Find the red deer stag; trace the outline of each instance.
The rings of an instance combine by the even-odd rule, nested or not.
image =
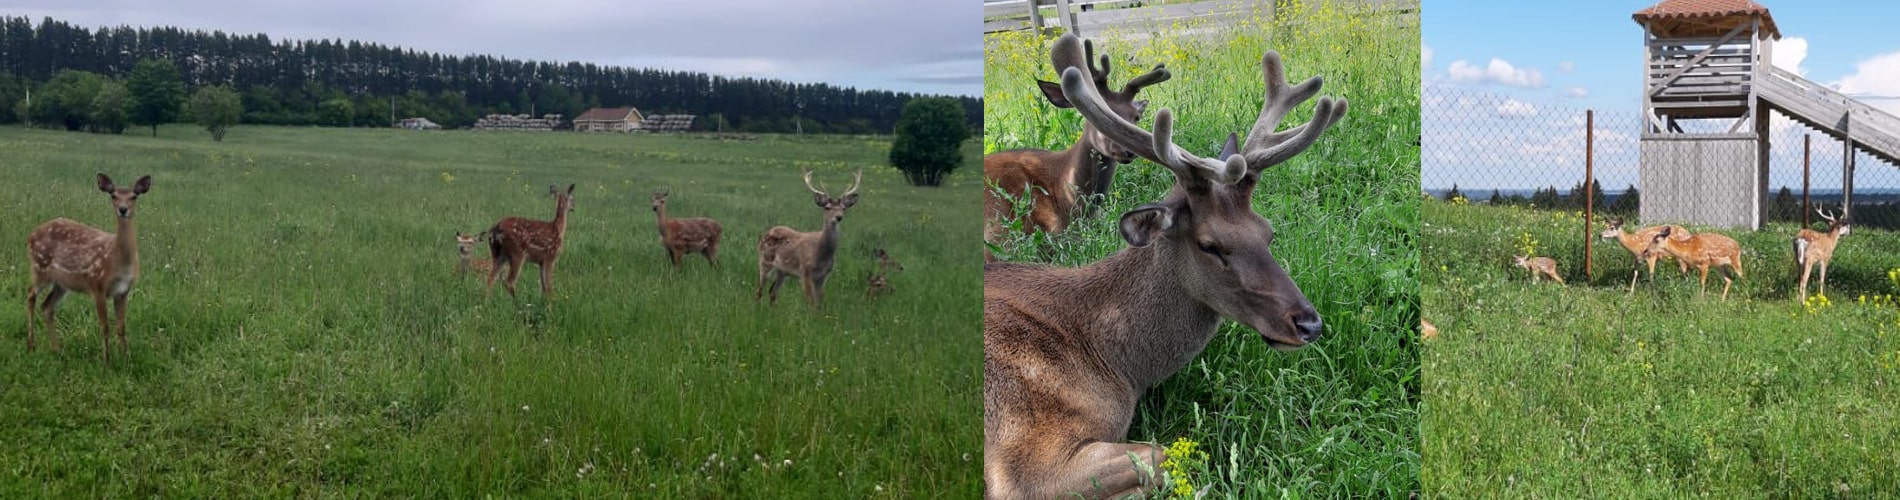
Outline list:
[[[708,218],[693,218],[679,219],[669,218],[666,213],[666,203],[669,192],[663,191],[652,194],[652,207],[657,216],[662,246],[666,249],[676,270],[681,266],[683,255],[696,253],[701,254],[715,267],[717,267],[716,257],[722,232],[721,226],[716,220]]]
[[[1276,350],[1293,350],[1320,338],[1323,323],[1315,308],[1269,251],[1275,233],[1269,222],[1253,210],[1253,193],[1265,170],[1305,151],[1347,112],[1347,101],[1319,97],[1311,122],[1275,133],[1284,116],[1321,90],[1320,77],[1289,86],[1278,53],[1268,51],[1261,60],[1266,100],[1242,148],[1230,141],[1216,160],[1197,157],[1172,143],[1173,115],[1165,108],[1156,115],[1152,135],[1120,116],[1090,85],[1081,41],[1069,34],[1058,41],[1051,53],[1065,92],[1089,122],[1135,153],[1170,169],[1176,182],[1167,198],[1122,213],[1118,228],[1130,247],[1079,269],[1014,263],[986,263],[984,272],[985,412],[984,478],[986,498],[1118,497],[1151,489],[1159,481],[1131,464],[1130,456],[1153,466],[1166,459],[1160,446],[1124,442],[1141,393],[1185,366],[1206,347],[1225,317],[1255,330]]]
[[[805,184],[812,193],[814,202],[824,213],[824,228],[816,232],[800,232],[786,226],[774,226],[761,235],[759,246],[759,280],[755,292],[755,301],[766,295],[766,282],[771,281],[769,302],[775,304],[779,289],[785,279],[796,276],[802,280],[806,296],[813,308],[822,304],[824,285],[833,267],[840,236],[839,224],[843,221],[846,211],[858,202],[857,190],[861,180],[862,170],[855,173],[853,185],[841,196],[833,197],[812,184],[812,170],[806,169],[804,173]]]
[[[1602,239],[1616,241],[1632,255],[1638,265],[1633,272],[1628,293],[1633,294],[1637,279],[1642,273],[1642,265],[1647,264],[1652,283],[1654,279],[1655,262],[1659,259],[1674,258],[1665,252],[1644,252],[1650,241],[1666,227],[1680,227],[1678,226],[1655,226],[1642,229],[1634,233],[1623,231],[1623,220],[1613,218],[1606,229],[1599,234]],[[1680,271],[1686,274],[1687,263],[1678,261]]]
[[[1110,190],[1117,163],[1130,163],[1135,157],[1127,148],[1108,139],[1091,123],[1085,122],[1081,136],[1073,146],[1063,151],[1022,149],[998,152],[984,156],[985,181],[1014,196],[1020,196],[1027,190],[1032,204],[1025,230],[1058,233],[1065,230],[1076,210],[1089,196],[1106,194]],[[1169,80],[1171,74],[1161,65],[1131,79],[1118,92],[1109,88],[1110,57],[1102,55],[1099,69],[1091,65],[1093,87],[1116,115],[1130,121],[1138,121],[1148,102],[1134,100],[1140,89]],[[1015,215],[1015,208],[1011,200],[985,190],[985,240],[991,242],[1005,220]],[[1047,100],[1059,108],[1071,108],[1074,104],[1058,83],[1038,80],[1038,85]],[[1094,59],[1092,45],[1084,41],[1085,62]],[[986,260],[992,260],[986,251]]]
[[[888,293],[892,290],[888,278],[905,269],[900,263],[890,256],[884,249],[878,248],[873,250],[877,264],[877,270],[867,275],[867,298],[874,298],[881,293]]]
[[[1736,241],[1728,237],[1715,233],[1692,234],[1678,226],[1665,226],[1651,241],[1644,253],[1666,252],[1688,265],[1697,267],[1700,272],[1701,293],[1706,295],[1706,283],[1710,267],[1727,267],[1738,278],[1743,277],[1740,246]],[[1725,283],[1722,298],[1725,301],[1733,281],[1728,275],[1721,274]]]
[[[516,283],[523,264],[532,262],[539,266],[540,280],[544,298],[552,306],[552,274],[556,261],[563,250],[569,212],[574,208],[572,194],[576,186],[572,185],[564,193],[551,184],[549,194],[556,199],[556,211],[552,221],[540,221],[517,217],[504,218],[488,230],[491,256],[495,262],[487,281],[487,291],[491,294],[495,280],[504,266],[509,270],[504,284],[511,297],[516,297]]]
[[[1825,287],[1828,267],[1839,239],[1850,232],[1850,222],[1845,218],[1839,218],[1817,209],[1817,213],[1830,225],[1828,231],[1820,232],[1804,228],[1799,231],[1794,241],[1794,253],[1797,265],[1802,268],[1799,297],[1804,302],[1808,299],[1807,286],[1814,267],[1818,264],[1820,268],[1820,294],[1825,296]]]
[[[129,296],[139,276],[139,260],[136,233],[133,222],[137,198],[151,188],[151,176],[140,177],[130,188],[115,185],[104,173],[97,175],[97,188],[108,195],[117,215],[117,234],[110,233],[64,218],[56,218],[40,225],[29,234],[30,282],[27,295],[28,351],[35,348],[35,322],[42,316],[52,351],[60,350],[56,319],[57,306],[69,291],[93,296],[97,316],[102,330],[102,363],[109,363],[112,332],[116,325],[120,349],[129,355],[125,324]],[[107,299],[112,301],[114,319],[108,320]],[[40,291],[46,292],[42,300]]]

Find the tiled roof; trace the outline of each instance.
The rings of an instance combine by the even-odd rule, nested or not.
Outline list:
[[[589,109],[573,121],[619,121],[627,119],[631,113],[635,112],[634,108],[597,108]]]
[[[1702,20],[1740,16],[1761,15],[1763,32],[1777,38],[1781,37],[1779,31],[1768,9],[1764,6],[1751,0],[1663,0],[1651,7],[1635,12],[1632,17],[1637,23],[1663,24],[1671,21]]]

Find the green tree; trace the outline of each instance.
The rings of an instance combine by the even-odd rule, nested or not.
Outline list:
[[[354,107],[351,101],[346,98],[324,100],[318,107],[318,123],[325,126],[342,127],[351,126],[354,113]]]
[[[133,110],[132,99],[125,85],[111,81],[106,81],[95,96],[91,107],[89,129],[95,132],[107,132],[120,135],[127,128],[129,116]]]
[[[1769,207],[1768,219],[1772,221],[1800,221],[1800,203],[1793,195],[1789,187],[1783,186],[1777,193]]]
[[[184,85],[177,69],[168,59],[143,59],[137,63],[128,79],[127,86],[135,102],[131,116],[132,123],[151,127],[152,134],[155,138],[157,125],[174,122],[178,118],[179,106],[185,95]]]
[[[1446,192],[1443,199],[1448,202],[1452,201],[1457,198],[1464,197],[1457,184],[1454,184],[1450,190]]]
[[[73,70],[61,70],[35,94],[30,112],[33,121],[47,127],[62,127],[70,131],[77,131],[89,124],[93,102],[106,80],[99,75],[89,72]]]
[[[28,82],[7,73],[0,73],[0,123],[11,123],[23,121],[24,116],[16,111],[16,104],[23,102]]]
[[[913,98],[903,109],[897,125],[897,134],[889,156],[890,163],[902,171],[913,185],[926,186],[939,186],[944,176],[963,163],[962,144],[969,136],[964,109],[954,98]]]
[[[1627,216],[1632,216],[1638,213],[1640,200],[1638,189],[1633,185],[1629,185],[1624,192],[1618,195],[1613,202],[1611,202],[1607,209],[1608,212],[1619,214]]]
[[[242,100],[237,92],[226,86],[201,87],[191,97],[186,106],[188,116],[196,123],[212,134],[214,141],[220,142],[230,126],[237,124],[243,112]]]

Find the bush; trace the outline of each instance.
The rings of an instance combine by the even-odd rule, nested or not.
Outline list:
[[[187,113],[194,122],[202,126],[211,133],[214,141],[220,142],[229,127],[237,123],[243,112],[242,100],[236,91],[224,86],[203,87],[193,94],[187,105]]]
[[[890,153],[890,163],[904,172],[911,184],[921,186],[939,186],[943,178],[963,162],[961,144],[969,136],[965,113],[960,103],[952,98],[929,97],[915,99],[906,104],[899,119],[896,138]]]

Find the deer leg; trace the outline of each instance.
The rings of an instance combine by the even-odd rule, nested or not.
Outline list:
[[[45,330],[51,350],[57,352],[62,350],[57,327],[57,319],[56,314],[58,305],[68,292],[65,288],[56,284],[52,284],[46,296],[40,300],[40,313],[45,319]]]
[[[1733,281],[1726,273],[1721,276],[1724,280],[1724,288],[1722,296],[1722,300],[1725,301]]]
[[[1063,464],[1057,466],[1048,477],[1045,494],[1090,493],[1107,493],[1099,498],[1121,498],[1125,496],[1142,494],[1163,484],[1164,474],[1158,467],[1165,459],[1165,453],[1158,447],[1150,444],[1093,442],[1080,448]],[[1148,475],[1131,460],[1130,454],[1144,463],[1154,475]]]
[[[111,322],[109,321],[107,307],[107,300],[104,293],[95,293],[93,296],[95,303],[96,314],[102,330],[102,349],[101,354],[102,364],[109,364],[109,355],[111,343]]]
[[[487,278],[486,291],[484,297],[491,297],[493,287],[497,277],[500,273],[506,262],[497,257],[492,264]]]
[[[718,265],[716,259],[718,248],[718,240],[716,239],[710,242],[706,249],[703,253],[706,258],[713,267],[717,269]]]
[[[1800,280],[1799,291],[1799,296],[1801,301],[1805,302],[1808,296],[1806,291],[1811,272],[1813,269],[1813,263],[1810,263],[1803,267]]]
[[[129,356],[129,345],[127,341],[125,331],[126,315],[129,298],[129,294],[114,296],[113,299],[114,313],[118,340],[123,353]]]
[[[1633,295],[1635,285],[1640,275],[1641,269],[1639,268],[1633,271],[1632,278],[1630,282],[1629,294]]]
[[[29,285],[26,296],[27,322],[28,337],[27,340],[27,351],[32,352],[35,348],[35,335],[36,325],[40,320],[37,307],[39,284],[35,278]]]
[[[681,258],[681,250],[675,247],[669,247],[668,249],[669,257],[673,265],[676,270],[680,267],[682,259]]]
[[[1824,261],[1819,263],[1821,271],[1820,277],[1819,292],[1821,295],[1825,296],[1825,289],[1827,278],[1828,263]]]
[[[810,281],[808,292],[812,295],[811,302],[813,307],[818,307],[822,306],[824,295],[824,287],[829,275],[814,276]]]
[[[767,280],[770,275],[771,269],[769,265],[762,260],[759,267],[759,276],[755,290],[755,302],[763,297]]]
[[[518,296],[516,292],[516,286],[520,269],[523,264],[522,259],[518,259],[511,257],[508,274],[503,284],[510,296],[518,301]]]
[[[551,306],[553,301],[552,288],[552,274],[554,263],[553,261],[543,263],[539,266],[541,285],[543,292],[544,300]]]
[[[1703,265],[1699,266],[1701,290],[1699,295],[1706,295],[1706,280],[1708,273],[1708,265]]]
[[[790,275],[781,271],[774,270],[772,284],[769,293],[769,303],[775,305],[781,285]]]

